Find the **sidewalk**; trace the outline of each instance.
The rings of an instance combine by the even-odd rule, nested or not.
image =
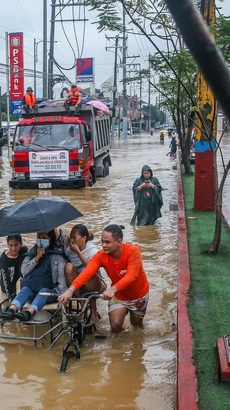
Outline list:
[[[206,252],[212,241],[215,227],[215,212],[194,212],[193,206],[194,180],[193,176],[182,175],[183,184],[182,188],[180,169],[178,169],[178,206],[179,210],[178,221],[178,387],[177,391],[178,397],[177,410],[230,410],[230,384],[218,384],[217,379],[217,363],[216,344],[217,338],[230,333],[230,320],[229,316],[230,306],[230,232],[229,227],[223,218],[221,243],[217,255],[211,255]],[[230,220],[230,214],[224,206],[223,211],[226,221]]]

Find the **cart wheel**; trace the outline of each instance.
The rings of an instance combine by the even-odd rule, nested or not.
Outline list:
[[[76,354],[72,351],[65,352],[67,353],[63,356],[62,361],[60,368],[60,372],[65,372],[67,367],[68,362],[71,357],[76,357],[76,359],[80,359],[80,350],[76,352]]]
[[[68,362],[71,357],[73,357],[72,352],[68,352],[63,356],[60,368],[60,372],[65,372],[67,367]]]
[[[78,334],[77,339],[80,346],[82,345],[84,340],[86,336],[87,331],[85,326],[81,323],[79,323],[78,328]]]

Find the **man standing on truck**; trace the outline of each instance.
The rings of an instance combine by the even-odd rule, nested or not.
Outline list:
[[[30,115],[34,113],[36,108],[37,108],[36,103],[36,98],[34,94],[33,93],[33,89],[30,87],[28,87],[22,101],[22,107],[25,111],[27,115]]]
[[[82,89],[74,84],[72,84],[68,94],[68,97],[64,104],[64,106],[68,112],[69,115],[71,115],[70,105],[75,107],[75,115],[79,115],[79,112],[81,108],[82,104],[82,94],[81,96]]]

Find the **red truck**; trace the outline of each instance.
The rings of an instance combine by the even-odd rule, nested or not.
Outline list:
[[[95,183],[97,177],[104,177],[109,175],[109,168],[111,165],[111,161],[109,153],[110,145],[110,117],[106,115],[101,116],[96,114],[95,109],[90,105],[84,104],[81,110],[80,116],[68,115],[63,107],[63,103],[49,103],[51,104],[38,109],[38,113],[31,118],[25,118],[20,120],[16,127],[12,147],[12,158],[10,164],[12,168],[12,178],[9,182],[10,188],[60,189],[64,188],[69,189],[83,188],[86,186],[90,186]]]

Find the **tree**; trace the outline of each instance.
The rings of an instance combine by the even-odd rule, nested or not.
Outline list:
[[[221,15],[217,18],[216,27],[216,43],[217,45],[220,49],[227,63],[230,64],[230,16],[227,16]]]
[[[136,78],[128,79],[124,81],[135,81],[144,77],[149,80],[152,87],[162,94],[161,108],[166,107],[172,115],[178,130],[183,162],[186,173],[191,173],[190,156],[191,132],[195,115],[191,107],[196,107],[194,91],[195,83],[191,81],[191,77],[186,75],[186,69],[191,63],[191,57],[185,67],[185,61],[189,55],[188,51],[184,52],[185,47],[182,42],[180,34],[176,27],[172,18],[167,12],[164,2],[159,0],[146,1],[142,0],[135,0],[134,2],[122,1],[115,1],[89,0],[88,4],[99,12],[97,22],[99,31],[105,30],[112,30],[123,31],[121,19],[116,9],[116,3],[121,3],[125,10],[127,15],[132,23],[137,27],[140,33],[145,36],[156,49],[156,53],[149,57],[150,67],[158,74],[162,65],[164,71],[161,75],[157,84],[151,80],[151,73],[147,70],[141,70]],[[155,39],[159,38],[165,41],[165,49],[168,51],[161,51],[156,43]],[[110,4],[110,8],[109,19],[105,12],[106,6]],[[196,71],[195,65],[193,64],[194,69],[193,78],[195,77]],[[189,90],[192,83],[193,89]],[[186,82],[190,82],[188,88]],[[113,24],[110,23],[113,18]],[[186,102],[186,111],[184,102]],[[173,64],[177,61],[177,65]]]
[[[125,10],[130,20],[128,28],[131,22],[138,28],[139,32],[147,38],[157,51],[150,59],[152,68],[154,68],[156,74],[160,73],[159,80],[157,84],[150,80],[151,86],[163,95],[161,105],[166,107],[171,114],[179,132],[179,137],[185,173],[191,173],[190,156],[191,135],[192,129],[196,125],[195,120],[196,115],[199,116],[202,127],[202,131],[208,138],[212,138],[203,120],[202,113],[196,102],[196,80],[197,70],[195,62],[190,53],[183,43],[181,35],[172,17],[169,15],[165,2],[160,0],[136,0],[132,1],[120,0],[87,0],[92,9],[98,11],[98,18],[97,23],[99,31],[108,30],[122,32],[123,28],[121,18],[116,7],[120,3]],[[229,42],[230,22],[228,17],[220,16],[215,27],[218,43],[226,58],[229,58],[230,51]],[[165,41],[165,51],[159,50],[155,39],[160,39]],[[196,4],[200,5],[200,1],[195,1]],[[148,73],[146,78],[150,78],[150,73]],[[138,76],[144,78],[141,72]]]
[[[183,64],[190,62],[186,59],[190,53],[183,43],[179,29],[190,48],[194,59],[199,63],[206,78],[212,86],[215,94],[230,117],[229,101],[230,97],[230,76],[227,71],[226,64],[222,58],[213,41],[209,35],[199,14],[194,7],[194,3],[198,3],[204,8],[205,0],[197,2],[192,0],[184,0],[181,8],[181,0],[137,0],[131,1],[89,0],[88,4],[92,5],[93,9],[100,10],[98,24],[100,32],[105,29],[122,31],[121,19],[116,9],[116,4],[121,3],[130,20],[139,30],[139,34],[143,34],[156,49],[156,53],[151,59],[153,63],[156,58],[161,58],[168,68],[164,67],[165,75],[160,75],[158,84],[150,81],[151,85],[162,94],[172,110],[172,114],[178,127],[183,159],[185,166],[185,172],[190,172],[188,162],[188,149],[190,142],[190,132],[195,116],[199,117],[202,134],[212,147],[212,124],[209,129],[203,119],[202,110],[196,106],[196,99],[193,90],[189,88],[191,84],[186,77],[186,71]],[[219,246],[221,234],[222,200],[223,187],[230,167],[230,160],[225,167],[223,160],[224,174],[216,194],[216,226],[213,241],[209,249],[212,253],[217,252]],[[216,29],[217,43],[229,63],[230,48],[229,43],[230,22],[229,17],[220,16],[215,27],[211,27],[211,31]],[[163,53],[154,41],[157,37],[165,41],[165,48]],[[184,140],[184,126],[186,116],[188,120],[188,132]],[[179,27],[178,29],[173,19],[167,12],[167,4]],[[110,21],[106,19],[107,5],[110,5],[109,13]],[[195,84],[196,77],[192,76]],[[111,26],[111,19],[115,22]],[[184,112],[190,104],[189,110]]]
[[[159,107],[155,105],[150,105],[151,114],[151,118],[152,122],[157,123],[164,124],[165,122],[166,116],[164,112],[159,109]],[[142,111],[147,117],[149,114],[149,106],[147,105],[143,105],[142,110]]]

